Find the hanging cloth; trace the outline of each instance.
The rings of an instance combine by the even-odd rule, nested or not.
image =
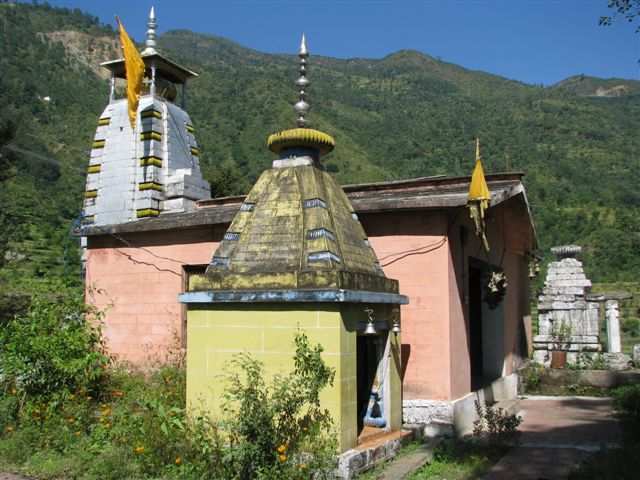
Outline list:
[[[128,112],[130,123],[133,130],[135,128],[136,117],[145,69],[145,65],[137,48],[127,33],[119,18],[116,17],[119,29],[120,42],[124,57],[127,86],[127,94]]]
[[[474,221],[476,234],[481,240],[484,248],[488,252],[489,246],[486,234],[485,211],[489,208],[490,198],[490,192],[485,177],[480,154],[480,150],[479,137],[476,140],[476,159],[475,166],[473,171],[469,190],[467,206],[470,213],[470,218]]]

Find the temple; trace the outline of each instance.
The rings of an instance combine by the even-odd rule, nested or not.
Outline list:
[[[199,165],[200,151],[197,144],[191,119],[184,109],[186,94],[186,82],[197,74],[173,62],[156,51],[156,17],[152,7],[149,17],[145,48],[141,53],[146,69],[144,90],[140,98],[135,127],[131,127],[127,111],[127,98],[117,98],[116,80],[126,78],[124,58],[102,63],[111,73],[109,103],[100,117],[91,150],[86,186],[83,216],[83,224],[110,225],[159,215],[163,213],[194,210],[196,200],[210,198],[210,186],[202,177]],[[181,97],[182,107],[177,105],[178,87],[182,88]]]
[[[324,395],[324,404],[331,412],[339,437],[339,450],[344,451],[357,446],[359,436],[370,426],[370,435],[380,428],[399,431],[402,425],[400,366],[400,313],[397,305],[409,303],[406,297],[398,294],[398,282],[385,276],[355,212],[345,193],[322,167],[321,158],[335,147],[335,140],[326,133],[310,128],[306,115],[310,107],[306,100],[308,51],[304,35],[300,47],[299,101],[295,104],[297,128],[282,131],[269,136],[268,146],[277,156],[271,169],[264,171],[248,194],[223,237],[204,275],[193,278],[181,300],[190,306],[187,316],[187,403],[192,406],[207,405],[206,411],[220,411],[224,385],[214,380],[239,350],[249,352],[262,361],[270,373],[285,373],[293,367],[294,338],[297,332],[304,332],[312,343],[321,343],[336,373],[335,382]]]
[[[336,420],[341,450],[358,465],[372,436],[395,434],[401,426],[430,425],[440,431],[470,432],[475,415],[474,401],[516,398],[517,390],[516,370],[533,350],[529,304],[531,268],[537,241],[521,172],[474,174],[482,187],[478,196],[470,198],[471,177],[439,176],[341,186],[323,168],[324,157],[340,147],[340,139],[309,126],[309,52],[304,39],[299,52],[300,65],[295,127],[272,134],[266,141],[275,158],[246,195],[213,199],[184,197],[184,208],[172,210],[161,199],[159,215],[136,220],[136,212],[148,206],[132,204],[126,215],[106,217],[81,229],[87,240],[86,272],[87,300],[103,311],[106,347],[115,358],[145,368],[179,348],[187,355],[187,402],[218,411],[220,387],[214,379],[234,353],[248,352],[264,361],[268,374],[286,370],[293,354],[293,334],[301,328],[312,342],[322,344],[326,361],[336,369],[336,382],[322,399]],[[121,187],[105,186],[105,198]],[[133,137],[112,142],[130,146]],[[200,179],[197,168],[188,174]],[[156,56],[142,53],[146,62]],[[126,121],[126,109],[122,106],[123,125]],[[474,157],[466,159],[472,171]],[[480,161],[479,141],[475,163]]]

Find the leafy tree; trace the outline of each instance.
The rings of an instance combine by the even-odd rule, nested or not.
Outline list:
[[[609,0],[608,7],[616,12],[611,16],[602,16],[599,21],[600,25],[611,26],[616,16],[619,16],[631,23],[640,15],[640,0]],[[640,31],[640,25],[635,31]]]

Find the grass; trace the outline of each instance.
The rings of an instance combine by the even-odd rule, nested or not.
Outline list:
[[[433,461],[418,470],[409,476],[407,480],[421,480],[425,479],[436,480],[469,480],[478,478],[486,473],[496,463],[500,460],[508,450],[508,447],[488,446],[471,442],[447,441],[440,444],[436,449]]]
[[[397,460],[422,448],[423,448],[423,444],[417,441],[414,441],[401,448],[397,456],[393,460],[380,464],[358,476],[358,480],[375,480],[381,477],[391,462]]]
[[[453,440],[444,440],[435,448],[433,461],[417,470],[408,476],[406,480],[421,480],[425,479],[436,480],[469,480],[478,478],[486,473],[507,451],[509,447],[486,446],[474,442]],[[358,480],[374,480],[382,478],[390,463],[386,463],[378,466],[358,476]],[[423,447],[421,443],[415,442],[403,448],[394,461]]]

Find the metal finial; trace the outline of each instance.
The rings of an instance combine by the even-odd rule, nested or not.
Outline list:
[[[154,7],[152,6],[150,10],[147,26],[148,28],[146,32],[145,48],[142,53],[147,54],[151,54],[156,53],[155,46],[156,48],[156,31],[157,25]]]
[[[299,89],[299,101],[293,106],[298,116],[297,119],[297,126],[303,128],[308,126],[308,122],[305,117],[311,107],[306,101],[306,89],[310,83],[306,76],[306,71],[307,59],[309,55],[306,43],[306,39],[303,32],[302,36],[299,53],[298,55],[300,59],[300,67],[299,71],[300,75],[296,81],[296,85]]]
[[[476,140],[476,160],[480,160],[481,156],[480,155],[480,144],[479,137],[477,137]]]

